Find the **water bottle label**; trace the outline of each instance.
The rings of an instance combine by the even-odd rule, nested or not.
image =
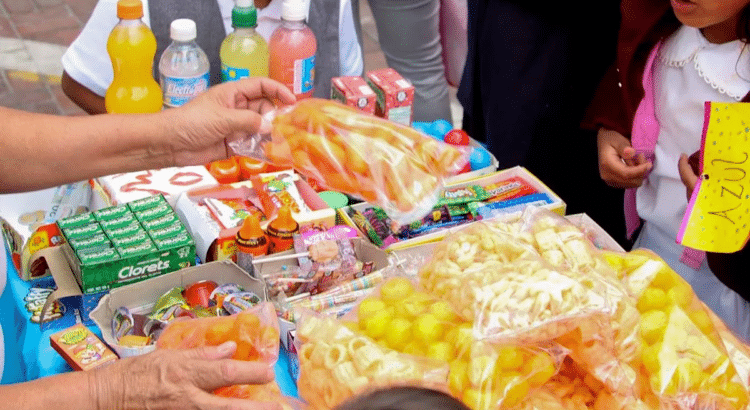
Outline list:
[[[183,105],[201,93],[208,89],[210,82],[209,72],[203,75],[194,77],[176,77],[162,76],[162,87],[164,95],[164,105],[168,107],[178,107]]]
[[[222,63],[222,82],[239,80],[243,78],[250,77],[251,73],[250,73],[249,69],[232,67]]]
[[[294,60],[294,77],[293,92],[296,94],[303,94],[312,91],[314,86],[315,70],[315,55],[305,59]]]

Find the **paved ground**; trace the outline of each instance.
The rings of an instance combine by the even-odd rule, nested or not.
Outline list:
[[[69,115],[83,115],[84,113],[63,94],[60,87],[60,77],[62,70],[60,59],[66,47],[75,39],[87,20],[97,0],[0,0],[0,105],[34,112]],[[377,32],[366,1],[360,1],[363,32],[363,47],[365,54],[365,69],[369,70],[386,67],[386,62],[377,40]],[[460,108],[454,101],[454,118],[459,118]]]

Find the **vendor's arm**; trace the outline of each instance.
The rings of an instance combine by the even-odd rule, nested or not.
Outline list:
[[[293,94],[281,84],[266,78],[251,78],[215,86],[186,105],[154,114],[131,115],[113,114],[90,116],[65,117],[31,113],[0,107],[0,154],[0,192],[16,192],[38,189],[115,173],[175,166],[203,164],[229,155],[225,140],[246,137],[259,131],[263,122],[260,114],[274,108],[278,104],[292,104],[295,100]]]
[[[120,360],[108,366],[85,372],[76,372],[53,376],[19,384],[0,386],[0,410],[30,410],[54,408],[58,410],[108,410],[141,409],[161,410],[172,409],[231,409],[264,410],[281,409],[278,404],[214,396],[210,392],[217,388],[237,384],[259,384],[271,382],[273,378],[272,367],[266,363],[238,361],[229,359],[237,348],[235,342],[228,342],[216,347],[206,347],[189,350],[161,350],[142,356]]]
[[[63,71],[61,82],[61,87],[66,96],[72,101],[89,114],[99,114],[106,113],[104,97],[97,94],[88,88],[84,86],[75,80],[65,71]]]

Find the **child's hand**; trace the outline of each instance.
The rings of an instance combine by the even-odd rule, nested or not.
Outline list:
[[[696,174],[694,169],[689,162],[689,158],[686,154],[682,154],[678,162],[678,167],[681,179],[686,188],[686,192],[687,200],[689,201],[691,197],[693,191],[698,180],[698,175]]]
[[[652,163],[646,159],[642,154],[636,154],[635,149],[631,145],[629,140],[621,134],[612,130],[600,129],[597,135],[599,165],[600,177],[609,185],[618,188],[632,188],[639,187],[649,171],[652,167]]]

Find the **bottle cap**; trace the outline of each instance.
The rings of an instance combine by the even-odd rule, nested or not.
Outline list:
[[[288,21],[304,21],[306,17],[306,6],[304,0],[284,0],[282,4],[282,10],[281,15],[283,20]]]
[[[241,227],[237,234],[238,239],[247,241],[248,239],[259,238],[265,236],[265,232],[261,229],[259,221],[255,214],[250,214],[245,218]]]
[[[337,209],[342,208],[348,205],[348,198],[344,194],[334,191],[323,191],[318,194],[323,201],[332,209]]]
[[[118,18],[123,19],[140,19],[143,15],[143,8],[141,0],[118,0],[117,5],[117,14]]]
[[[257,11],[253,3],[247,0],[237,0],[232,11],[232,23],[233,27],[251,28],[257,26]]]
[[[172,40],[177,41],[193,41],[196,37],[196,24],[193,20],[189,19],[177,19],[173,20],[170,26],[170,36]]]

